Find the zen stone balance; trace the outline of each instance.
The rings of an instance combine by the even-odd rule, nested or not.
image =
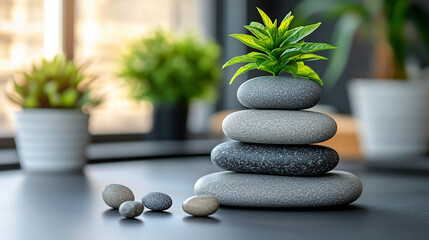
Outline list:
[[[218,198],[220,205],[237,207],[285,208],[325,207],[349,204],[358,199],[362,192],[362,185],[359,179],[351,173],[340,171],[330,171],[337,166],[339,159],[338,152],[328,147],[310,144],[323,142],[333,137],[337,130],[337,124],[331,117],[326,114],[305,110],[317,104],[321,96],[321,86],[315,82],[307,79],[297,79],[282,77],[257,77],[242,84],[238,90],[237,97],[243,105],[252,109],[239,111],[231,114],[224,119],[222,126],[225,135],[235,141],[223,143],[217,146],[212,150],[211,159],[214,164],[228,171],[206,175],[199,179],[194,186],[194,191],[197,196],[214,196]]]

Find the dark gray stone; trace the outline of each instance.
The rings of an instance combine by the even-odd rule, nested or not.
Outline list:
[[[145,207],[154,211],[161,211],[169,209],[172,205],[172,201],[171,197],[164,193],[158,192],[152,192],[147,194],[142,198],[142,202]]]
[[[337,130],[337,124],[332,118],[325,114],[303,110],[298,111],[290,110],[261,110],[251,109],[249,110],[244,110],[232,113],[225,118],[222,125],[223,130],[226,136],[234,140],[251,143],[270,144],[311,144],[325,141],[333,137]]]
[[[310,108],[316,105],[320,99],[322,93],[320,85],[314,81],[307,79],[300,78],[296,79],[287,77],[275,76],[263,76],[251,79],[243,83],[239,88],[237,92],[237,97],[241,104],[248,108],[267,109],[286,109],[293,110]]]
[[[115,209],[118,209],[123,202],[128,201],[134,201],[134,195],[132,191],[127,187],[119,184],[111,184],[107,186],[106,186],[102,193],[102,197],[104,202],[109,206]]]
[[[127,218],[134,218],[138,216],[143,212],[144,208],[143,204],[141,202],[133,201],[126,201],[120,205],[119,210],[120,215]]]
[[[269,145],[253,144],[238,142],[227,142],[218,145],[211,151],[211,159],[214,164],[226,170],[238,172],[263,174],[282,175],[307,176],[318,175],[325,173],[333,169],[338,164],[339,156],[336,151],[328,147],[313,145],[299,145],[295,146],[287,145]]]
[[[359,179],[354,175],[350,173],[341,171],[331,171],[321,176],[313,177],[301,177],[266,175],[262,175],[228,172],[220,172],[207,175],[199,179],[194,186],[194,191],[196,195],[209,195],[217,197],[221,205],[237,207],[285,208],[325,207],[349,204],[358,199],[362,192],[362,185]]]

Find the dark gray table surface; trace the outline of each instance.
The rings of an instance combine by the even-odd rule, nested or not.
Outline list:
[[[94,164],[86,166],[84,174],[48,176],[26,175],[20,170],[0,171],[0,240],[19,239],[80,239],[217,239],[399,239],[429,239],[429,176],[425,174],[412,174],[392,172],[369,171],[364,164],[354,163],[341,163],[337,169],[348,170],[361,178],[364,188],[362,196],[350,206],[325,209],[246,209],[222,208],[209,218],[201,218],[191,217],[181,210],[181,203],[187,198],[193,195],[193,185],[200,176],[220,170],[211,164],[208,157],[191,157],[185,158]],[[135,220],[121,218],[116,210],[109,210],[102,200],[101,193],[106,184],[119,183],[130,186],[139,200],[145,193],[152,191],[161,191],[171,195],[175,204],[165,213],[147,211]]]

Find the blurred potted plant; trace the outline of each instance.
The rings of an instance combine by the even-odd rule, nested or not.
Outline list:
[[[157,140],[180,140],[186,138],[186,127],[189,103],[194,99],[215,96],[217,83],[220,79],[219,62],[220,48],[214,41],[203,41],[194,34],[188,33],[181,37],[176,36],[168,31],[157,30],[129,45],[127,50],[123,55],[120,62],[120,69],[118,75],[126,79],[126,84],[130,90],[132,98],[139,100],[148,100],[154,104],[153,124],[151,138]]]
[[[400,157],[426,154],[428,149],[429,129],[428,105],[429,97],[429,84],[423,76],[411,71],[407,64],[407,57],[410,52],[416,55],[423,53],[427,55],[429,48],[429,29],[426,25],[429,21],[429,11],[414,1],[399,0],[354,1],[348,0],[305,0],[298,5],[297,10],[304,16],[309,17],[321,12],[327,18],[338,19],[334,32],[333,41],[338,47],[338,51],[333,52],[324,78],[333,82],[337,80],[345,68],[354,36],[358,34],[373,44],[374,50],[369,53],[372,57],[372,71],[373,79],[382,79],[385,81],[371,81],[372,79],[356,79],[351,82],[349,89],[353,111],[358,122],[362,150],[366,157],[372,159],[388,159],[394,157]],[[426,51],[419,51],[419,36],[426,47]]]
[[[14,91],[8,94],[8,98],[24,109],[16,114],[16,133],[15,138],[21,167],[28,172],[58,172],[77,171],[81,170],[85,163],[85,151],[88,140],[88,115],[81,110],[83,106],[96,105],[100,103],[99,99],[90,99],[88,86],[93,79],[83,75],[83,68],[76,65],[73,61],[68,61],[64,55],[57,55],[51,60],[43,59],[42,64],[33,64],[31,70],[22,72],[14,80]]]

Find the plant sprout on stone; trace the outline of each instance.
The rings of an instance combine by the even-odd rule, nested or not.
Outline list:
[[[237,39],[246,45],[260,51],[249,53],[245,55],[237,56],[226,62],[222,68],[239,63],[248,63],[239,68],[230,81],[230,85],[236,77],[245,72],[256,69],[268,72],[276,76],[283,72],[288,72],[292,74],[295,79],[298,76],[314,80],[322,86],[323,82],[317,73],[309,67],[304,64],[304,61],[321,60],[327,60],[327,58],[313,53],[322,50],[334,49],[335,47],[325,43],[304,42],[303,39],[319,27],[320,23],[306,26],[301,26],[288,30],[293,17],[289,11],[278,27],[277,19],[273,22],[261,9],[257,8],[260,14],[264,24],[253,22],[244,27],[255,36],[244,34],[231,34],[231,36]]]

